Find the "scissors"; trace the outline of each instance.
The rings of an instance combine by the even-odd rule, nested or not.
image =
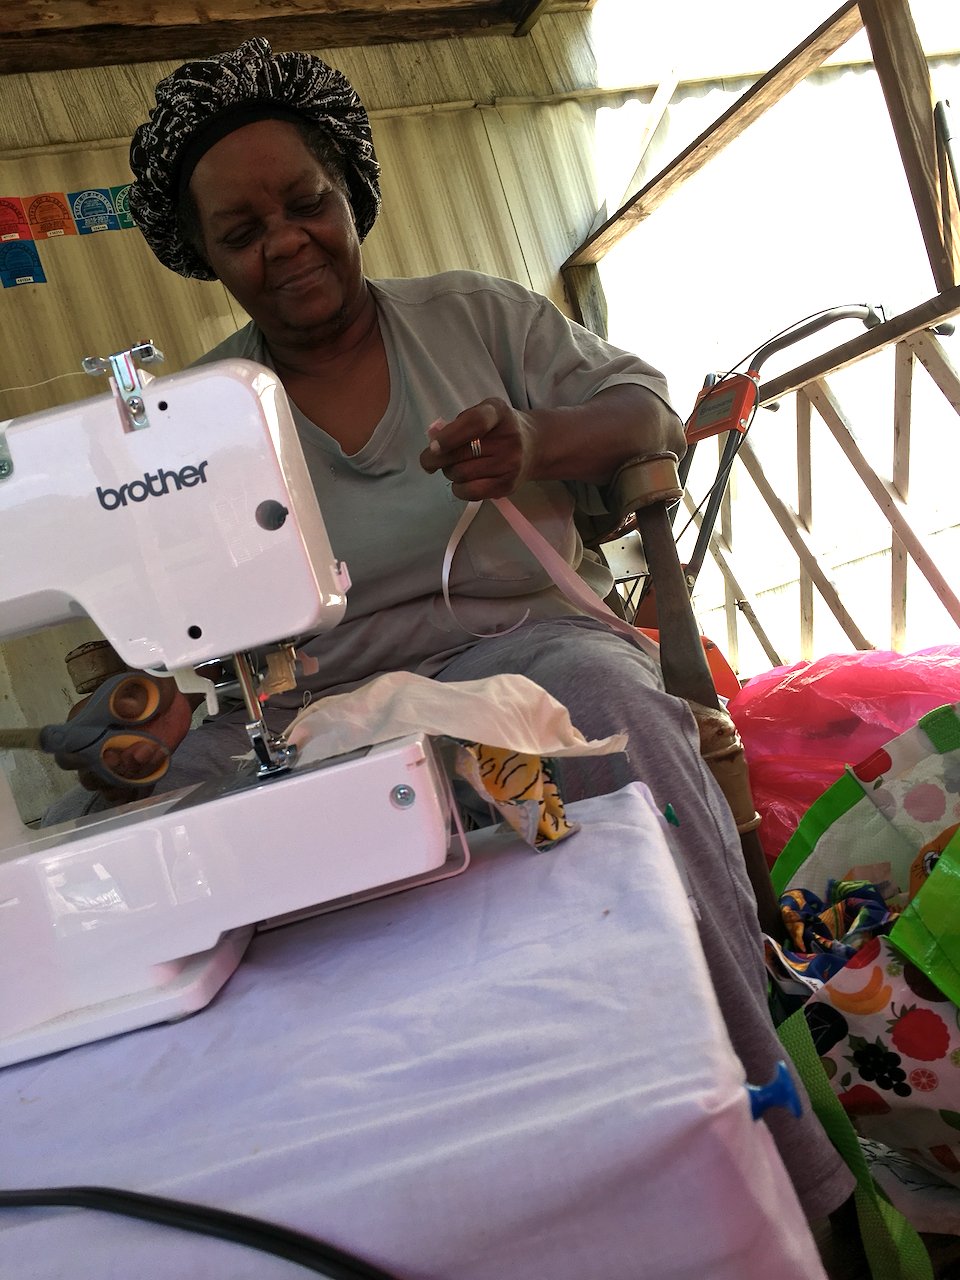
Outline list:
[[[172,681],[161,680],[142,672],[118,674],[105,681],[65,723],[33,728],[0,730],[0,749],[38,749],[53,755],[61,768],[88,769],[107,781],[131,787],[150,787],[165,774],[169,766],[170,750],[163,742],[139,729],[169,707],[175,692]],[[164,753],[160,764],[147,776],[135,778],[116,773],[103,759],[106,751],[122,751],[144,742]]]

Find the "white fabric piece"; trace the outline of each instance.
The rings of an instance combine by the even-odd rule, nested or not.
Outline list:
[[[409,672],[394,672],[382,675],[353,691],[324,698],[306,707],[292,722],[288,736],[305,764],[416,732],[449,737],[530,754],[552,757],[611,754],[626,749],[625,733],[588,741],[572,724],[567,709],[532,681],[520,675],[500,675],[469,681],[444,683]]]
[[[942,1180],[929,1170],[916,1164],[900,1153],[887,1147],[882,1143],[860,1137],[859,1142],[871,1174],[881,1190],[918,1232],[960,1235],[960,1189]]]
[[[268,1218],[326,1239],[411,1280],[826,1280],[812,1238],[767,1127],[751,1120],[742,1071],[724,1030],[683,890],[663,849],[662,821],[642,784],[571,807],[583,830],[547,854],[534,854],[515,838],[486,832],[473,835],[474,863],[462,876],[259,936],[216,1002],[195,1017],[0,1071],[5,1185],[110,1185],[214,1205]],[[212,1239],[80,1209],[0,1212],[0,1255],[12,1274],[36,1280],[127,1280],[134,1274],[157,1280],[293,1280],[304,1273],[291,1264]]]

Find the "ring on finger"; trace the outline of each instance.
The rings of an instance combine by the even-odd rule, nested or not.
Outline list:
[[[479,458],[481,455],[481,442],[479,438],[475,438],[470,441],[470,450],[473,458]]]

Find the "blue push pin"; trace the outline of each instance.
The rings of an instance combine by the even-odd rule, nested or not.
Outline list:
[[[778,1061],[776,1072],[771,1082],[763,1086],[746,1085],[753,1119],[757,1121],[770,1107],[781,1106],[789,1110],[798,1119],[802,1110],[801,1103],[796,1087],[785,1062]]]

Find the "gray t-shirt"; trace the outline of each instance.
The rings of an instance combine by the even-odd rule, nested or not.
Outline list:
[[[451,614],[441,594],[444,549],[465,507],[442,474],[427,475],[418,463],[430,422],[449,419],[488,397],[501,397],[520,410],[580,405],[606,387],[622,383],[642,384],[669,404],[664,376],[638,358],[612,346],[570,321],[548,300],[512,282],[463,270],[420,279],[368,281],[376,302],[388,360],[391,394],[386,413],[363,448],[351,456],[293,406],[295,420],[335,556],[347,563],[352,581],[345,617],[338,627],[304,646],[320,662],[320,672],[301,683],[315,693],[344,689],[387,670],[407,669],[431,676],[455,653],[478,641],[475,633],[503,632],[521,619],[564,616],[578,613],[492,505],[484,503],[459,546],[450,569]],[[573,521],[575,504],[595,514],[603,511],[602,498],[593,486],[553,481],[525,483],[512,500],[601,596],[610,589],[608,572],[584,551]],[[251,323],[201,358],[198,363],[239,356],[271,365],[261,332]],[[301,696],[290,694],[286,705],[298,704]]]

